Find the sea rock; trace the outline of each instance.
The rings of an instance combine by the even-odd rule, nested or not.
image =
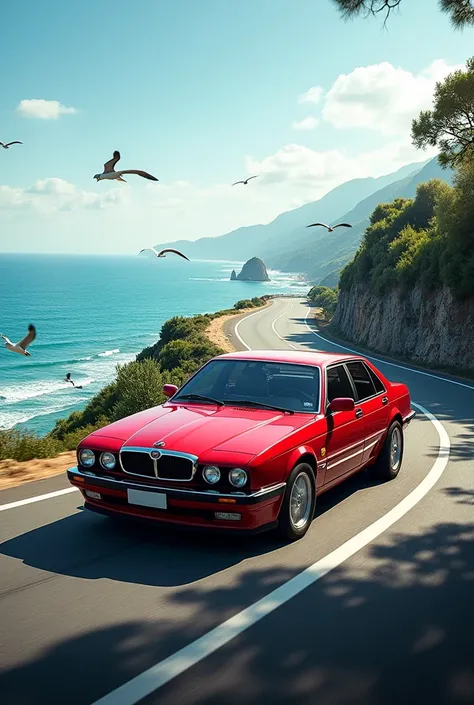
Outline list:
[[[240,273],[237,275],[236,279],[242,281],[271,281],[264,263],[259,257],[253,257],[245,263]]]
[[[231,275],[230,280],[233,281],[237,279],[236,271],[234,270],[233,269]]]
[[[426,291],[418,284],[408,290],[394,289],[382,297],[378,297],[367,286],[355,285],[350,290],[340,290],[337,308],[332,322],[335,328],[354,341],[381,352],[400,356],[423,363],[474,372],[473,342],[474,338],[474,295],[461,301],[454,298],[446,286],[433,291]]]

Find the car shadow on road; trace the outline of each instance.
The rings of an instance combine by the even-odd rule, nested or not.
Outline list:
[[[77,506],[77,512],[59,520],[39,527],[4,542],[0,547],[0,554],[21,560],[24,564],[47,572],[88,579],[108,578],[112,580],[146,585],[166,587],[185,585],[202,579],[236,565],[246,559],[267,554],[285,547],[275,531],[253,536],[228,535],[209,532],[196,532],[132,521],[115,521],[82,510],[82,506]],[[367,471],[362,471],[335,488],[323,494],[318,501],[315,520],[357,492],[381,484],[372,480]]]
[[[474,562],[474,528],[467,507],[457,523],[438,522],[424,532],[406,533],[399,530],[377,538],[365,551],[362,561],[355,558],[343,564],[145,701],[146,705],[223,705],[261,705],[262,701],[278,705],[330,705],[422,703],[433,705],[460,705],[474,701],[474,667],[472,657]],[[143,614],[143,619],[103,626],[76,634],[38,651],[32,659],[4,671],[0,684],[2,705],[88,705],[221,623],[223,603],[229,616],[242,610],[242,593],[264,594],[288,578],[284,567],[260,568],[242,573],[237,580],[216,589],[211,585],[192,585],[172,597],[178,611],[192,609],[193,620],[175,620],[170,612],[165,619]]]

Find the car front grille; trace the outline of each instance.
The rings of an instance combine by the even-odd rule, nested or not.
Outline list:
[[[156,460],[152,459],[148,450],[141,451],[131,450],[122,450],[120,456],[122,467],[125,473],[145,477],[150,477],[170,481],[192,481],[195,470],[195,464],[192,458],[185,456],[172,454],[162,453],[161,457]]]

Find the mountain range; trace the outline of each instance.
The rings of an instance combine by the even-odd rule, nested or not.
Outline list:
[[[229,260],[244,261],[254,256],[262,258],[268,268],[289,272],[303,273],[313,283],[323,283],[329,286],[336,286],[340,271],[356,252],[372,212],[379,203],[391,201],[398,197],[410,198],[414,196],[419,183],[436,178],[452,183],[452,172],[448,169],[442,169],[437,158],[423,162],[409,164],[390,174],[376,178],[353,179],[338,186],[317,200],[281,214],[270,223],[243,227],[217,237],[201,238],[195,241],[182,240],[158,245],[161,247],[173,247],[181,250],[194,259]],[[328,233],[324,228],[306,229],[307,225],[316,220],[332,224],[339,222],[350,222],[353,228]]]

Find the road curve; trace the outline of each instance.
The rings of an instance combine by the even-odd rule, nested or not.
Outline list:
[[[0,493],[0,505],[18,503],[0,514],[0,652],[2,705],[78,704],[130,705],[145,694],[140,703],[254,704],[263,702],[304,704],[421,702],[459,704],[474,701],[474,672],[470,635],[474,627],[472,592],[474,584],[474,385],[386,361],[375,362],[390,379],[408,383],[413,400],[442,423],[442,429],[421,413],[407,429],[404,468],[395,482],[374,485],[364,472],[321,498],[316,519],[304,540],[290,546],[280,545],[272,534],[245,540],[155,530],[149,527],[118,528],[109,520],[82,512],[79,494],[73,491],[24,505],[21,500],[66,489],[68,485],[62,476]],[[311,321],[310,308],[302,299],[276,299],[272,305],[228,325],[228,334],[238,347],[339,350],[338,346],[323,339]],[[265,619],[241,623],[236,638],[216,642],[231,617],[251,614],[255,604],[280,587],[285,598],[277,610],[272,604]],[[311,566],[321,566],[355,539],[361,547],[289,600],[288,591]],[[419,492],[411,509],[364,546],[359,539],[370,526],[383,526],[394,510]],[[193,665],[185,670],[174,654],[183,647]],[[417,488],[431,478],[437,483],[424,495]],[[153,691],[160,668],[165,685]],[[445,452],[440,455],[440,444],[447,433]]]

